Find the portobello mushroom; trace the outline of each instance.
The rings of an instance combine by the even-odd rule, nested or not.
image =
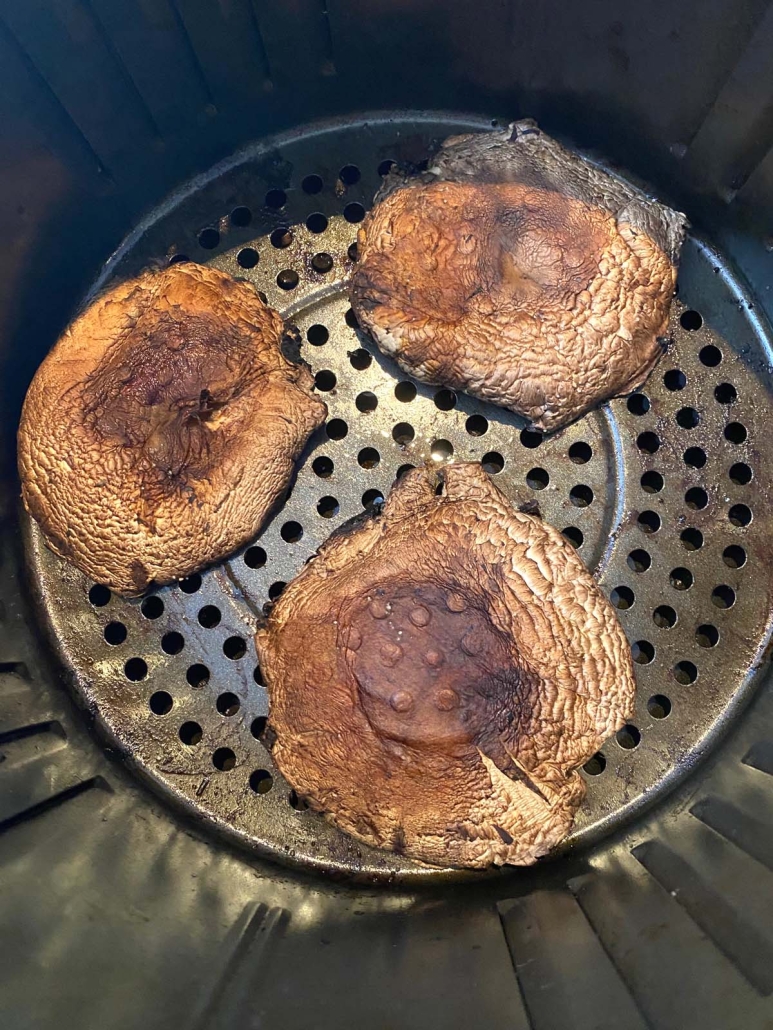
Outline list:
[[[423,468],[409,472],[394,485],[383,510],[335,533],[281,595],[255,641],[270,700],[269,733],[274,761],[293,788],[342,830],[365,843],[439,866],[529,865],[552,849],[568,832],[586,789],[578,770],[630,716],[635,692],[630,649],[612,608],[572,548],[554,528],[511,506],[477,463],[446,466],[441,494],[436,493],[436,473]]]
[[[188,263],[148,272],[117,285],[93,302],[67,329],[37,371],[26,397],[18,437],[18,456],[24,505],[40,526],[52,550],[73,562],[84,574],[124,595],[138,595],[152,582],[162,584],[185,576],[221,559],[253,537],[288,486],[296,460],[311,433],[325,419],[326,407],[312,392],[313,380],[307,368],[289,362],[281,350],[284,326],[280,315],[261,301],[252,287],[213,269]]]
[[[351,282],[351,303],[358,320],[385,353],[417,379],[467,393],[524,415],[537,429],[556,430],[607,399],[633,391],[645,381],[662,352],[686,222],[683,215],[660,204],[618,177],[568,150],[542,132],[532,120],[522,120],[503,131],[447,139],[425,173],[413,178],[391,173],[358,232],[359,261]]]

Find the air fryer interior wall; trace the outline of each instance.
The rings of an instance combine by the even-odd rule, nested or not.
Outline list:
[[[765,499],[770,457],[765,427],[769,385],[773,217],[770,48],[773,21],[764,4],[663,5],[630,14],[616,5],[531,7],[490,3],[249,3],[67,1],[57,5],[6,0],[0,9],[4,240],[1,297],[5,475],[0,603],[0,935],[5,936],[0,1022],[13,1027],[261,1026],[492,1027],[634,1026],[755,1028],[769,1019],[773,961],[771,898],[773,719],[766,648],[770,609]],[[120,733],[107,734],[94,669],[113,676],[103,634],[107,621],[30,540],[24,554],[12,452],[19,407],[33,371],[94,281],[181,253],[228,267],[254,236],[260,261],[240,270],[273,298],[283,253],[270,244],[270,228],[320,212],[332,220],[324,250],[342,264],[356,223],[343,216],[346,203],[367,203],[382,160],[421,160],[447,127],[525,116],[652,184],[661,198],[687,211],[694,225],[674,314],[675,360],[661,363],[651,411],[615,408],[637,462],[635,480],[651,471],[664,475],[664,490],[627,497],[630,530],[656,559],[652,570],[619,569],[637,588],[630,624],[657,648],[652,670],[640,663],[644,700],[665,696],[673,707],[661,720],[674,773],[617,819],[618,802],[584,835],[552,862],[461,882],[399,875],[390,887],[367,866],[328,865],[325,875],[269,860],[195,804],[158,797],[158,776],[140,761],[141,782],[112,751],[126,746]],[[329,298],[335,330],[323,365],[358,392],[347,356],[356,338],[342,298]],[[722,639],[678,679],[669,641],[718,623]],[[499,445],[520,479],[538,465],[568,488],[571,474],[504,438]],[[683,603],[667,575],[678,566],[695,577]],[[590,562],[605,550],[602,516],[588,534]],[[257,228],[218,222],[240,206],[254,212]],[[638,522],[642,509],[660,514],[664,544]],[[685,528],[702,532],[706,547],[676,552]],[[361,167],[361,181],[335,193],[342,165]],[[685,712],[705,714],[710,731],[687,736]],[[728,585],[739,599],[724,610],[711,599],[716,585]],[[200,603],[177,593],[181,625],[193,620]],[[354,466],[337,500],[360,501]],[[264,201],[271,190],[286,193],[289,209],[278,214]],[[732,413],[715,392],[729,382],[741,406]],[[652,621],[662,603],[680,615],[672,628]],[[728,547],[744,547],[752,559],[734,567],[723,556]],[[688,379],[680,394],[661,380],[672,367]],[[705,485],[709,503],[695,509],[681,497]],[[209,169],[243,146],[250,151],[213,177]],[[606,465],[589,463],[597,496],[608,478]],[[635,445],[641,432],[658,436],[660,456]],[[292,313],[305,331],[318,322],[299,302]],[[686,406],[700,414],[692,431],[676,419]],[[704,467],[685,461],[688,445],[706,453]],[[615,771],[631,748],[611,741]],[[728,515],[743,504],[754,516],[745,526]],[[302,189],[309,173],[324,182],[319,195]],[[729,474],[740,463],[753,472],[746,485]],[[706,346],[722,352],[718,366],[699,357]],[[739,422],[748,436],[735,444],[727,427]],[[637,581],[656,571],[662,580],[640,589]],[[312,272],[296,296],[312,296]],[[285,803],[283,820],[305,817]],[[680,316],[698,310],[699,330]],[[421,411],[438,412],[429,390]],[[661,760],[654,745],[642,765]]]

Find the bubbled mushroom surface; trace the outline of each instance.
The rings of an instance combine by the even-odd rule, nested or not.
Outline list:
[[[147,273],[116,286],[96,300],[68,328],[37,371],[26,397],[18,437],[18,456],[24,505],[43,530],[50,547],[97,581],[125,595],[140,594],[151,582],[164,583],[184,576],[223,557],[253,537],[289,484],[295,461],[313,430],[325,419],[326,406],[312,394],[313,381],[308,370],[287,360],[280,349],[284,328],[280,315],[262,302],[251,287],[213,269],[186,263]]]
[[[463,867],[533,863],[566,836],[586,789],[577,770],[631,714],[634,690],[630,650],[614,612],[573,550],[556,530],[513,508],[476,463],[446,466],[441,494],[436,493],[437,472],[412,470],[397,482],[381,512],[338,530],[287,588],[256,637],[259,660],[269,691],[273,757],[290,784],[317,809],[358,840],[435,865]]]
[[[527,119],[499,132],[453,137],[444,143],[426,173],[414,178],[390,175],[358,234],[359,262],[351,283],[352,305],[360,323],[403,369],[422,380],[460,390],[517,412],[545,431],[557,429],[606,399],[631,391],[642,384],[661,355],[685,225],[684,216],[654,201],[627,183],[561,146]]]

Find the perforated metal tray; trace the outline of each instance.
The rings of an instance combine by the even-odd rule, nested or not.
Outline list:
[[[191,184],[148,218],[109,261],[94,289],[155,263],[187,259],[206,262],[250,281],[301,330],[302,352],[330,409],[327,423],[311,441],[285,503],[256,541],[225,564],[133,602],[92,584],[49,552],[34,524],[27,522],[27,551],[35,589],[56,650],[78,696],[95,718],[98,729],[154,787],[212,827],[264,855],[299,866],[377,880],[445,878],[462,873],[430,869],[360,846],[304,807],[278,773],[261,741],[269,708],[252,641],[256,618],[336,526],[384,497],[401,470],[428,461],[479,460],[513,501],[538,500],[543,515],[573,542],[617,608],[634,650],[639,691],[634,721],[585,766],[589,794],[564,849],[592,841],[656,800],[698,761],[749,697],[769,632],[771,516],[763,490],[771,471],[763,417],[769,403],[770,340],[742,287],[707,244],[688,240],[671,322],[672,344],[642,392],[608,405],[544,440],[502,409],[408,380],[358,329],[348,306],[345,278],[352,265],[357,225],[392,160],[419,162],[436,139],[485,126],[455,119],[382,120],[316,128],[253,149]]]

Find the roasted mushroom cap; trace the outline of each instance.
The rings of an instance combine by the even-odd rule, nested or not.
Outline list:
[[[527,119],[501,132],[447,139],[428,172],[414,180],[391,175],[358,233],[359,263],[352,279],[351,304],[360,323],[404,370],[422,380],[464,391],[527,416],[538,429],[555,430],[609,397],[629,392],[643,383],[661,353],[684,228],[684,216],[653,201],[618,178],[563,148]]]
[[[103,294],[69,327],[38,370],[26,397],[18,438],[19,466],[25,507],[42,528],[50,547],[92,578],[127,596],[140,593],[153,581],[163,583],[184,576],[223,557],[252,537],[289,483],[295,461],[312,431],[325,419],[326,406],[313,395],[311,373],[287,360],[279,349],[284,326],[278,313],[261,302],[252,288],[212,269],[192,264],[176,264],[162,271],[145,273]]]
[[[435,865],[481,867],[494,863],[531,864],[565,837],[585,792],[578,769],[630,715],[634,692],[630,650],[614,612],[573,550],[556,530],[512,507],[477,464],[448,465],[442,494],[436,494],[434,473],[421,468],[408,473],[394,486],[382,513],[335,533],[283,594],[257,638],[258,657],[269,691],[274,760],[293,788],[343,830],[362,841]]]

